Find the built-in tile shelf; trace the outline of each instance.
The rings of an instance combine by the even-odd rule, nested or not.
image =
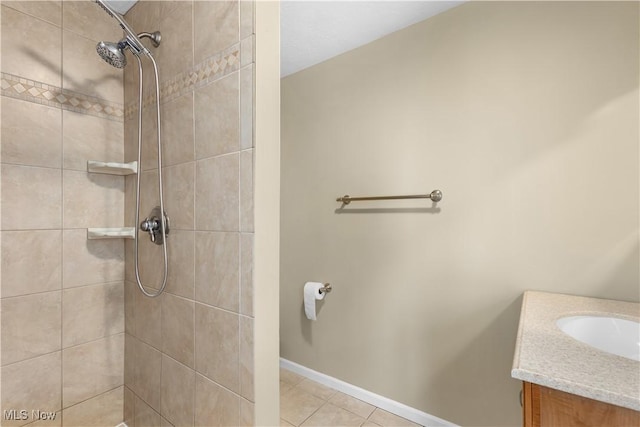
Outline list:
[[[87,228],[87,240],[106,239],[117,239],[121,238],[128,239],[135,239],[135,227],[122,227],[120,228]]]
[[[137,161],[127,163],[109,162],[91,161],[87,161],[87,171],[91,173],[98,173],[105,174],[118,175],[122,176],[129,175],[137,173],[138,169]]]
[[[124,176],[137,173],[138,169],[138,165],[137,161],[127,163],[111,162],[87,161],[87,172],[92,173],[109,174],[113,175]],[[116,228],[87,228],[87,240],[104,239],[135,239],[135,230],[133,226]]]

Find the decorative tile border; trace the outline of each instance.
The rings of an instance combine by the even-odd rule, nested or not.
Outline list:
[[[205,60],[191,69],[179,74],[160,85],[160,95],[161,103],[165,103],[177,98],[198,88],[204,86],[224,76],[236,71],[240,68],[240,42]],[[138,108],[138,101],[136,100],[126,105],[124,114],[125,120],[132,119],[137,112]],[[145,97],[143,101],[143,107],[155,103],[156,99],[155,92]]]
[[[124,121],[124,110],[123,105],[55,86],[6,73],[0,73],[0,77],[1,95],[54,107],[118,121]]]
[[[6,73],[0,73],[1,94],[5,96],[99,117],[120,121],[133,118],[138,108],[137,100],[125,106],[95,97]],[[165,103],[177,98],[197,88],[205,86],[214,81],[239,69],[241,52],[240,42],[205,60],[191,69],[179,74],[160,85],[160,102]],[[147,106],[155,102],[155,92],[144,98],[143,105]]]

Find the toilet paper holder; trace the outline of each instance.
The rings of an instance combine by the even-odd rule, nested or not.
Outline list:
[[[329,283],[324,283],[323,287],[318,290],[322,293],[330,293],[332,289],[332,285]]]

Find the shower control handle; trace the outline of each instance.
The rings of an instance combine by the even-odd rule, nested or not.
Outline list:
[[[160,210],[159,205],[152,210],[149,216],[145,220],[140,223],[140,228],[141,230],[149,233],[150,241],[158,245],[161,245],[169,232],[169,218],[165,213],[164,217],[165,223],[165,229],[163,234],[162,229],[162,221],[160,217]]]
[[[150,232],[157,230],[159,227],[158,219],[154,217],[150,219],[146,218],[140,225],[141,230],[145,231]]]
[[[148,232],[150,237],[151,241],[155,243],[156,239],[156,235],[160,227],[159,224],[158,218],[154,217],[150,218],[146,218],[140,225],[140,229],[143,231]]]

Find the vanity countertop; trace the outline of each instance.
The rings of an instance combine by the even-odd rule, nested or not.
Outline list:
[[[634,410],[640,411],[640,362],[604,352],[582,343],[568,336],[556,326],[556,320],[564,316],[585,315],[610,316],[640,321],[640,304],[627,302],[542,292],[526,291],[523,298],[513,364],[511,374],[513,378],[529,382]]]

